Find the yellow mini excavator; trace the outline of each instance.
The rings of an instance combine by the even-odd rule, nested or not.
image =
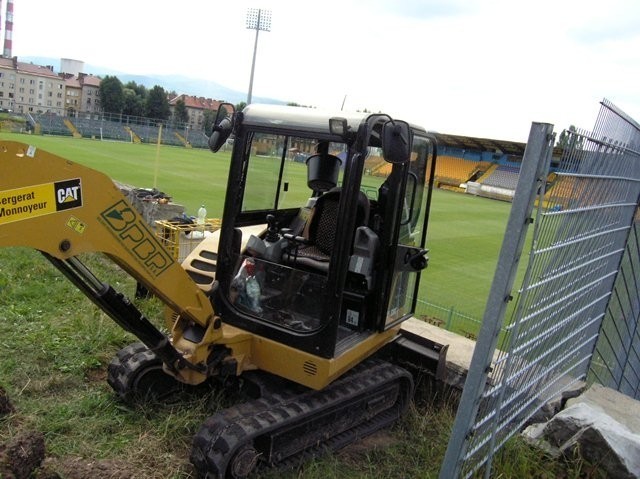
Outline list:
[[[208,145],[215,153],[224,145],[233,145],[221,230],[205,238],[181,265],[169,255],[152,229],[107,176],[24,143],[0,141],[0,246],[27,246],[38,250],[106,314],[141,341],[122,349],[108,366],[108,382],[124,401],[173,395],[177,389],[210,381],[241,384],[248,400],[212,415],[195,434],[190,459],[201,477],[245,477],[259,468],[290,465],[326,450],[336,449],[392,423],[404,412],[413,395],[413,379],[406,365],[412,363],[436,374],[442,371],[446,347],[407,333],[399,326],[414,313],[421,272],[427,264],[425,244],[436,157],[435,139],[423,129],[383,114],[329,114],[313,109],[252,104],[238,113],[228,104],[219,111]],[[87,252],[102,252],[166,305],[166,334],[149,321],[127,297],[96,277],[78,257]]]

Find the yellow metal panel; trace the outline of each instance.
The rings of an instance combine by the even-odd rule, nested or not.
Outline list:
[[[322,358],[263,337],[254,336],[252,346],[251,361],[257,368],[291,380],[317,390],[321,389],[339,377],[354,366],[371,355],[394,338],[400,327],[396,327],[382,333],[373,334],[336,358],[330,359]]]

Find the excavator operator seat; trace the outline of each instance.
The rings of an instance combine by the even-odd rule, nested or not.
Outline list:
[[[284,255],[284,261],[323,272],[328,272],[330,258],[335,242],[338,219],[338,206],[341,192],[341,188],[335,187],[318,197],[311,213],[309,221],[303,233],[304,242],[300,243],[295,242],[292,246]],[[356,228],[367,224],[369,213],[369,202],[365,194],[361,192],[358,197],[356,219]]]

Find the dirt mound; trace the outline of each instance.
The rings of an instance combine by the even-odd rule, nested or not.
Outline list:
[[[13,413],[15,410],[7,395],[6,391],[0,386],[0,417]]]
[[[16,437],[10,442],[6,444],[0,444],[0,477],[4,479],[25,479],[29,478],[34,470],[39,467],[44,459],[45,453],[45,446],[44,437],[41,433],[25,432]]]

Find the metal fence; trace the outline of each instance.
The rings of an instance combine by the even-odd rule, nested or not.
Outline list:
[[[509,221],[483,320],[452,433],[440,474],[440,478],[469,477],[483,470],[486,478],[490,477],[492,457],[543,405],[576,382],[592,378],[626,392],[638,393],[638,375],[640,371],[638,324],[639,307],[637,282],[639,273],[637,212],[640,202],[640,126],[605,99],[592,133],[572,132],[558,171],[558,181],[545,197],[545,179],[548,173],[553,140],[552,125],[533,124]],[[512,299],[513,282],[536,197],[538,206],[527,268],[511,317],[505,322],[507,305]],[[503,323],[507,333],[500,334]]]
[[[446,306],[431,302],[418,299],[414,316],[417,318],[444,329],[458,334],[474,340],[477,339],[478,332],[482,323],[481,319],[473,316],[460,310],[455,306]],[[501,331],[504,333],[508,330],[503,327]]]
[[[625,252],[604,319],[590,368],[588,379],[621,392],[637,400],[640,399],[640,208],[636,215],[635,223],[626,246]]]

